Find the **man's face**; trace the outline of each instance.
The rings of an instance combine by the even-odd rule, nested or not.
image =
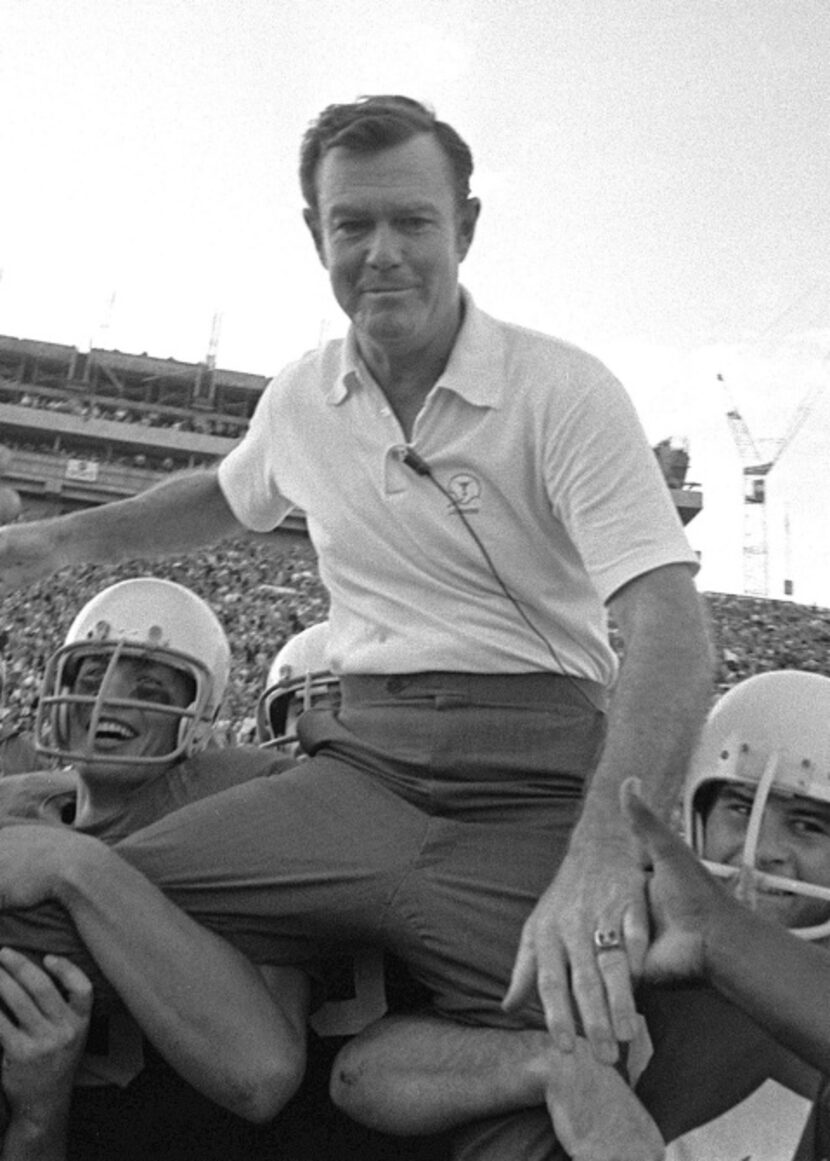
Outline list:
[[[458,267],[471,245],[479,205],[473,198],[462,207],[457,206],[449,162],[437,141],[429,134],[419,134],[402,144],[372,154],[359,154],[338,147],[325,154],[317,171],[318,212],[305,214],[321,260],[328,271],[335,298],[355,327],[360,348],[369,363],[377,352],[393,360],[449,352],[459,323]]]
[[[193,699],[192,681],[185,674],[166,664],[147,658],[120,657],[101,690],[111,657],[103,654],[83,657],[71,692],[89,697],[102,696],[104,703],[93,739],[88,738],[93,711],[93,704],[73,704],[69,706],[69,748],[74,751],[86,751],[90,742],[94,754],[112,757],[113,768],[118,768],[120,759],[168,755],[176,749],[180,719],[178,715],[154,710],[153,705],[186,707]],[[145,707],[112,706],[112,699],[135,699],[150,704]]]
[[[758,870],[774,875],[813,884],[830,887],[830,805],[810,799],[771,794],[766,803],[757,847],[756,864]],[[755,789],[733,784],[724,784],[719,790],[704,826],[704,857],[713,862],[740,867]],[[758,884],[756,909],[759,913],[790,928],[814,926],[826,920],[830,914],[830,905],[827,901],[777,890]]]

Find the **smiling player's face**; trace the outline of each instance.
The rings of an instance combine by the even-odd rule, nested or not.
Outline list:
[[[92,704],[74,704],[69,707],[69,740],[71,749],[111,757],[114,769],[119,766],[120,760],[138,757],[147,758],[169,754],[176,748],[180,719],[179,715],[164,712],[154,707],[186,707],[192,699],[192,684],[187,676],[168,665],[148,658],[121,658],[108,675],[108,657],[91,655],[82,659],[73,687],[73,692],[88,697],[101,697],[104,702],[93,737],[89,736],[93,710]],[[113,700],[126,699],[143,702],[142,706],[112,705]]]
[[[767,799],[757,845],[756,864],[758,870],[781,877],[830,888],[830,804],[802,797],[773,794]],[[704,857],[713,862],[737,867],[741,866],[749,819],[755,795],[754,788],[725,783],[719,790],[706,820],[704,831]],[[830,905],[827,901],[759,885],[756,906],[759,913],[790,928],[815,926],[830,917]]]

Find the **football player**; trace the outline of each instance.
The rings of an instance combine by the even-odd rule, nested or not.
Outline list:
[[[230,649],[222,626],[207,604],[182,585],[149,577],[120,582],[102,591],[81,609],[45,671],[35,728],[38,754],[61,768],[0,779],[0,807],[5,817],[52,823],[109,844],[191,802],[238,783],[279,771],[292,763],[278,753],[253,748],[217,749],[210,734],[229,678]],[[181,1082],[123,1012],[116,1010],[93,1022],[88,1051],[79,1070],[71,1145],[80,1155],[93,1156],[98,1147],[123,1157],[133,1145],[156,1158],[185,1131],[202,1135],[200,1156],[207,1156],[208,1143],[229,1157],[231,1136],[241,1149],[246,1126]],[[264,1024],[241,1005],[234,1016],[235,996],[221,992],[224,1014],[213,1029],[224,1060],[215,1062],[210,1019],[197,1030],[202,1042],[176,1043],[156,1036],[156,1043],[187,1076],[214,1069],[226,1076],[228,1060],[245,1077],[245,1059],[261,1061],[276,1103],[289,1099],[301,1077],[309,985],[304,975],[292,968],[259,968],[273,999]],[[66,1030],[79,1003],[73,991],[62,997],[54,982],[81,988],[72,966],[48,958],[41,969],[11,952],[0,982],[18,1008],[18,1030],[0,1021],[6,1068],[33,1045],[20,1042],[20,1012],[41,1000],[43,1044],[54,1044]],[[65,1084],[32,1092],[22,1083],[6,1093],[12,1118],[7,1141],[15,1138],[21,1119],[51,1159],[65,1112]],[[181,963],[181,989],[194,989],[194,964]],[[198,976],[203,1005],[211,977],[200,963]],[[64,1077],[73,1071],[73,1055],[63,1045]],[[75,1020],[69,1040],[75,1044],[86,1022]],[[56,1050],[42,1053],[44,1065],[55,1063]],[[129,947],[111,951],[129,957]],[[135,1132],[138,1114],[145,1130]]]
[[[257,708],[257,735],[260,745],[267,747],[276,746],[294,752],[298,749],[297,720],[302,712],[320,705],[335,706],[340,702],[339,680],[330,672],[326,655],[329,631],[328,622],[324,621],[303,630],[289,639],[276,655],[270,667],[265,689],[259,700]]]

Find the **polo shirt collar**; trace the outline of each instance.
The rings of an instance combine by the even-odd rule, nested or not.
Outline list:
[[[501,407],[505,385],[503,367],[505,354],[503,334],[496,321],[478,309],[468,291],[462,287],[461,292],[465,310],[463,322],[444,371],[435,386],[450,390],[473,405],[497,408]],[[347,398],[349,394],[361,385],[362,376],[365,372],[352,327],[341,344],[339,372],[326,396],[328,403],[335,405]]]
[[[464,318],[446,367],[436,386],[451,390],[473,405],[498,408],[502,405],[505,383],[504,366],[505,354],[503,333],[498,323],[478,308],[469,292],[462,287],[462,296],[465,308]]]

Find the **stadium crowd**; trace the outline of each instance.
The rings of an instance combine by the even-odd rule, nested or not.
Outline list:
[[[274,656],[287,639],[302,628],[326,618],[328,599],[317,575],[315,557],[309,545],[280,537],[232,541],[190,557],[151,561],[134,560],[117,566],[86,566],[66,570],[52,580],[9,595],[0,602],[0,649],[6,676],[5,727],[33,724],[39,684],[47,658],[60,644],[75,611],[104,586],[132,576],[154,575],[183,583],[209,602],[225,627],[233,647],[232,677],[226,701],[224,727],[230,740],[249,735],[253,727],[253,710]]]
[[[253,711],[276,652],[294,632],[326,618],[328,598],[318,577],[314,553],[307,542],[276,535],[268,538],[234,540],[190,556],[159,561],[130,561],[117,566],[86,566],[66,570],[53,580],[7,596],[0,603],[0,650],[6,674],[5,727],[32,725],[40,680],[47,657],[59,644],[73,611],[106,585],[128,577],[152,574],[184,584],[210,603],[224,625],[233,649],[232,675],[223,724],[228,740],[250,740],[254,724]],[[756,673],[787,667],[830,675],[830,609],[722,593],[704,594],[710,614],[717,661],[716,680],[719,692]],[[619,643],[612,626],[611,642]]]

